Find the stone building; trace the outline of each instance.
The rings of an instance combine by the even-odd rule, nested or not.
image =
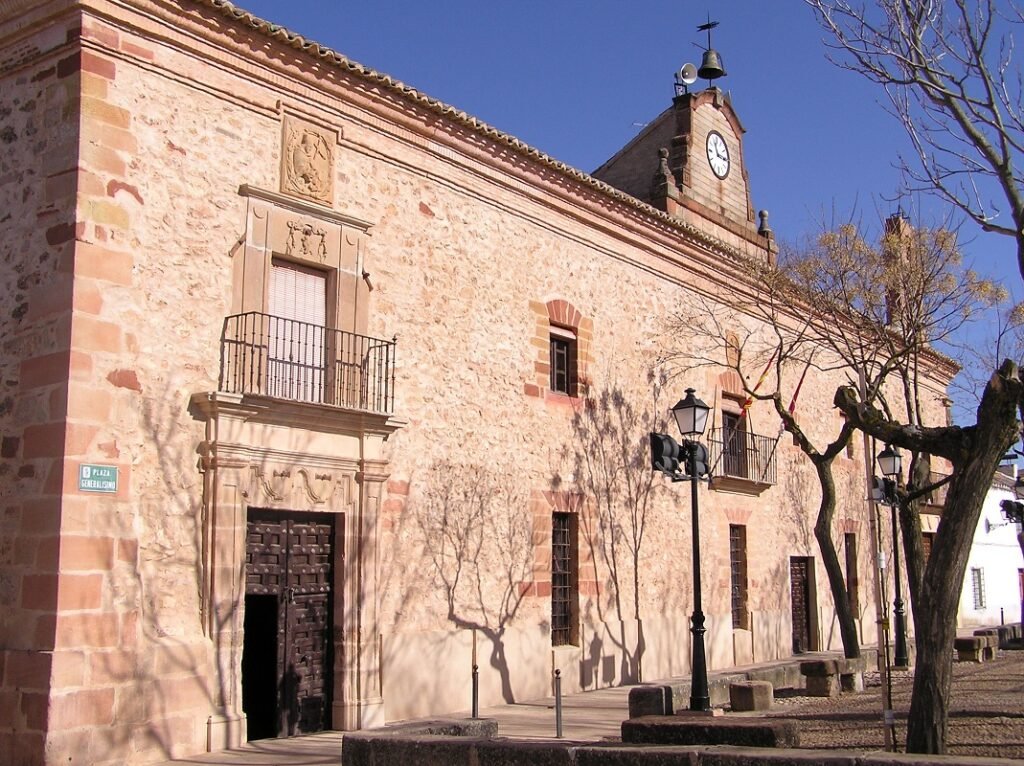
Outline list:
[[[715,407],[710,444],[717,477],[700,494],[708,660],[713,669],[839,645],[830,595],[811,531],[816,504],[812,473],[762,402],[743,421],[741,447],[729,439],[743,408],[742,380],[710,367],[664,385],[657,372],[665,318],[683,293],[715,299],[743,286],[739,261],[774,257],[773,238],[752,207],[739,117],[718,88],[678,96],[636,139],[592,175],[573,169],[456,109],[220,0],[0,0],[0,263],[2,352],[0,570],[0,748],[5,763],[142,763],[327,727],[349,729],[469,709],[471,665],[480,665],[481,704],[546,696],[557,667],[569,691],[687,674],[692,593],[688,494],[652,476],[645,441],[687,384]],[[864,450],[859,444],[838,462],[844,493],[836,528],[866,642],[873,642],[872,535],[864,494]],[[839,379],[810,376],[799,409],[816,439],[839,429],[830,398]]]

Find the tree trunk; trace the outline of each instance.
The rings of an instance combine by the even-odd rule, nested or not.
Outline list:
[[[956,632],[955,618],[959,594],[958,590],[952,605],[954,619],[950,620],[940,612],[934,610],[923,615],[924,609],[915,609],[915,641],[917,653],[910,712],[908,719],[906,749],[908,753],[922,753],[941,754],[945,752],[945,743],[948,718],[948,703],[952,677],[952,647]],[[946,589],[946,593],[953,594],[953,589]],[[926,584],[925,591],[930,590]]]
[[[822,493],[814,532],[828,578],[841,637],[846,658],[859,658],[861,654],[854,616],[850,604],[849,596],[843,571],[833,542],[832,531],[836,500],[836,492],[834,478],[832,474],[832,460],[818,458],[813,461],[817,472]]]
[[[953,473],[940,524],[926,568],[918,603],[913,605],[916,625],[915,638],[918,653],[911,704],[908,719],[907,752],[941,754],[945,749],[949,694],[952,675],[952,654],[960,596],[971,546],[984,501],[1005,451],[1019,436],[1020,428],[1016,416],[1022,388],[1015,368],[1005,365],[990,380],[978,410],[978,422],[974,429],[965,429],[960,460],[954,460]]]
[[[970,548],[986,495],[1006,449],[1021,436],[1017,417],[1018,407],[1024,399],[1024,389],[1016,365],[1007,359],[990,378],[977,411],[977,425],[965,428],[954,427],[932,428],[905,425],[892,421],[869,405],[857,401],[857,392],[849,386],[838,390],[834,401],[854,426],[879,439],[904,448],[942,456],[952,461],[953,474],[930,558],[926,566],[918,597],[913,602],[917,656],[907,735],[907,752],[939,754],[944,753],[957,612]]]

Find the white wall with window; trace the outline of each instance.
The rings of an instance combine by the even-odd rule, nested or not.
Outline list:
[[[1015,498],[1012,489],[1013,477],[998,474],[988,494],[976,529],[963,583],[957,624],[961,627],[997,625],[1002,621],[1008,623],[1021,621],[1022,583],[1020,572],[1024,567],[1024,556],[1017,540],[1018,526],[1005,520],[999,501]]]

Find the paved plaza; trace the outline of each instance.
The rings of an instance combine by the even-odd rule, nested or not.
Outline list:
[[[948,747],[950,754],[1024,759],[1024,651],[1003,650],[996,660],[983,663],[955,663]],[[819,749],[883,750],[884,732],[881,723],[883,685],[877,671],[865,676],[865,691],[827,699],[804,696],[800,690],[777,690],[775,706],[768,716],[793,718],[800,722],[801,747]],[[204,764],[210,766],[314,766],[318,764],[339,764],[343,733],[327,732],[298,738],[252,742],[239,750],[167,762],[161,766]],[[568,695],[563,700],[563,735],[572,741],[606,741],[618,739],[622,720],[628,717],[629,686]],[[513,738],[552,739],[556,736],[553,698],[481,709],[481,716],[498,720],[499,736]],[[901,750],[905,737],[905,717],[909,704],[912,677],[910,671],[893,674],[893,701],[897,716],[897,740]]]

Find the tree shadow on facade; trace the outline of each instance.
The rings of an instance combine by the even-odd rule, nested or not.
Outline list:
[[[636,683],[643,680],[643,659],[646,646],[642,617],[644,571],[643,550],[653,505],[660,486],[659,477],[651,468],[648,435],[651,430],[664,430],[664,421],[657,421],[657,401],[665,380],[652,372],[646,377],[653,406],[646,412],[634,403],[639,397],[614,384],[595,390],[577,409],[571,421],[571,437],[564,449],[563,460],[569,467],[569,476],[555,475],[551,489],[562,492],[570,487],[580,500],[578,512],[579,531],[592,560],[596,592],[588,605],[593,608],[599,625],[619,656],[618,683]],[[614,684],[616,673],[612,670],[600,636],[595,632],[584,647],[580,683],[607,686]],[[627,628],[628,621],[636,622],[635,639]]]
[[[202,474],[187,467],[196,465],[195,443],[182,435],[194,433],[183,388],[169,380],[160,393],[139,392],[139,399],[123,407],[125,432],[138,432],[158,460],[152,472],[133,471],[131,507],[113,509],[103,522],[114,540],[103,608],[106,614],[94,620],[81,620],[74,643],[91,649],[85,654],[93,684],[116,688],[113,725],[96,728],[94,734],[106,752],[151,751],[153,756],[167,758],[184,755],[175,729],[184,713],[205,703],[204,716],[223,708],[234,678],[227,679],[216,670],[219,637],[234,623],[236,613],[211,616],[202,596],[204,577],[204,523]],[[116,440],[105,446],[110,460],[120,459]],[[182,606],[181,599],[194,600],[194,610]]]
[[[481,466],[439,461],[432,465],[415,498],[410,501],[410,508],[422,535],[423,550],[432,572],[434,585],[441,589],[447,607],[446,620],[458,629],[473,631],[483,637],[487,663],[500,677],[501,698],[508,704],[516,701],[511,667],[506,654],[506,637],[528,593],[533,567],[533,531],[527,513],[527,497],[517,486],[514,477],[489,470]]]

